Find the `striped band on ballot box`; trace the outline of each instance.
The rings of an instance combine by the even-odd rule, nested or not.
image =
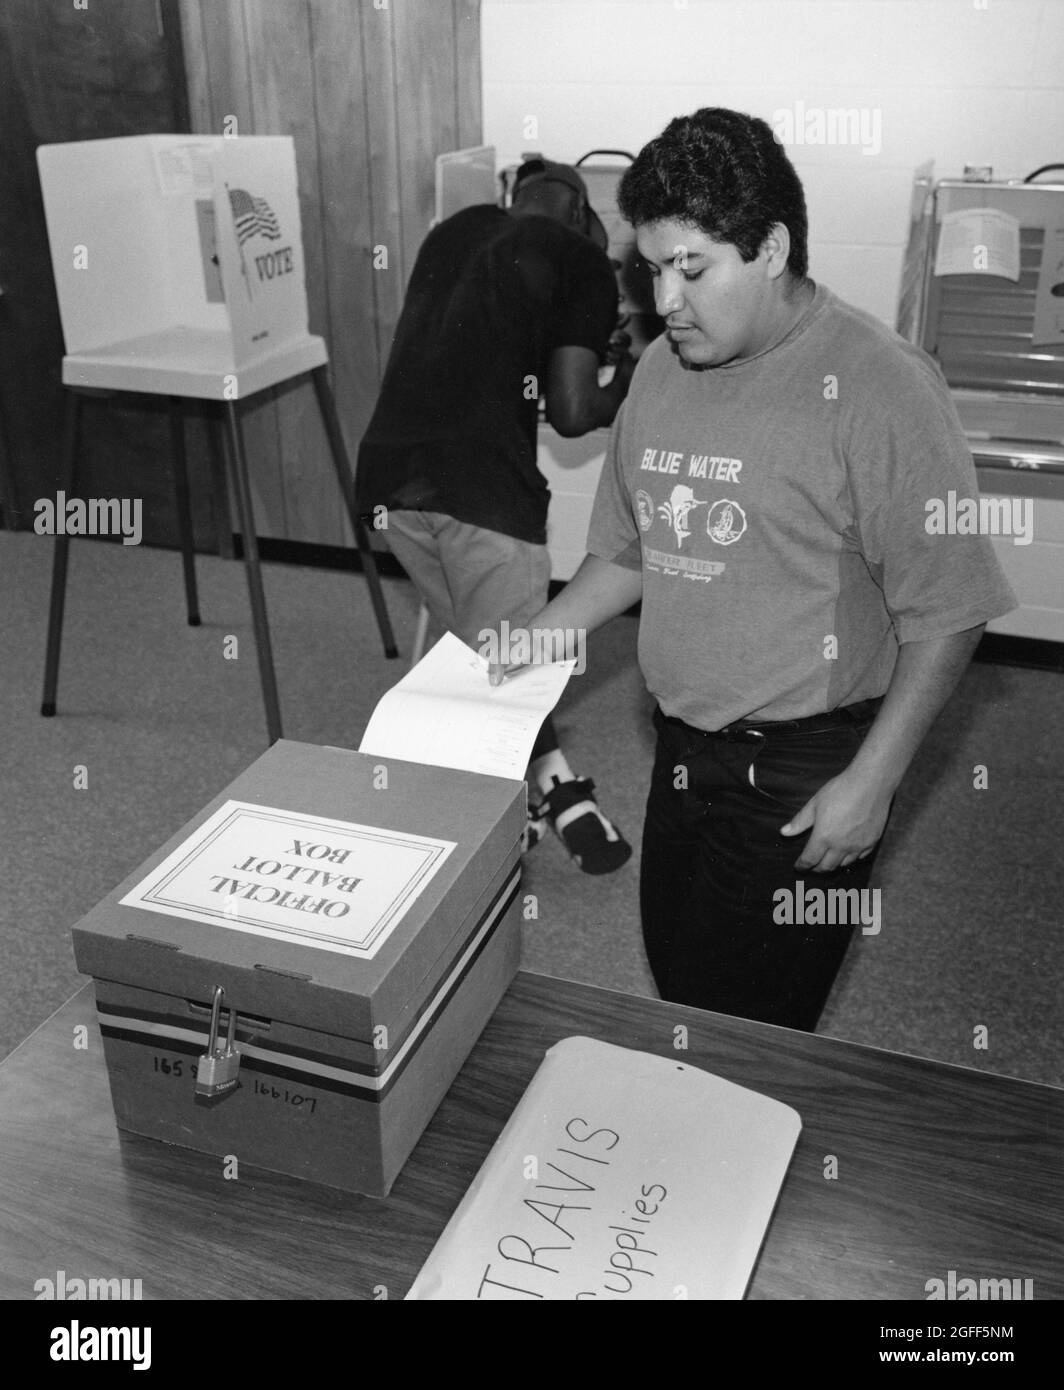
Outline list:
[[[253,1020],[242,1020],[238,1009],[237,1041],[241,1052],[241,1070],[261,1073],[380,1103],[387,1095],[422,1046],[430,1039],[434,1026],[497,931],[518,893],[520,870],[518,865],[444,965],[436,989],[432,990],[400,1039],[395,1039],[376,1065],[346,1059],[339,1065],[336,1058],[320,1051],[290,1046],[268,1046],[244,1039],[255,1034]],[[97,1009],[103,1037],[156,1047],[164,1040],[169,1051],[195,1056],[202,1054],[207,1046],[206,1019],[200,1028],[175,1013],[171,1014],[125,1008],[101,1001]]]

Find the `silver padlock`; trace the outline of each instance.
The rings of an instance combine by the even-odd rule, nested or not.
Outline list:
[[[236,1010],[230,1005],[227,1038],[224,1047],[219,1047],[219,1034],[220,1016],[224,991],[223,986],[215,986],[213,998],[207,1052],[199,1058],[195,1086],[196,1096],[215,1097],[225,1094],[237,1086],[241,1055],[240,1050],[235,1044],[236,1022]]]

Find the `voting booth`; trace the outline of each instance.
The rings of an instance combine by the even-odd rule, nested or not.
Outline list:
[[[187,397],[218,402],[226,417],[230,482],[243,544],[269,739],[281,738],[282,728],[256,540],[240,407],[249,396],[310,371],[339,486],[355,536],[386,657],[398,656],[367,535],[355,507],[353,474],[326,368],[328,356],[324,339],[310,334],[294,145],[290,136],[149,135],[41,146],[37,153],[50,246],[66,349],[61,376],[69,392],[59,491],[63,499],[75,493],[82,389],[159,393],[170,398],[175,486],[189,625],[199,625],[181,405]],[[54,716],[69,537],[57,532],[42,711]]]
[[[200,137],[156,135],[96,140],[40,147],[38,160],[66,350],[62,380],[72,385],[113,387],[118,371],[126,389],[224,399],[226,387],[243,397],[327,362],[324,340],[310,335],[294,147],[291,136]]]
[[[526,818],[524,782],[281,740],[262,756],[88,914],[73,930],[77,967],[93,977],[112,1097],[119,1129],[267,1169],[374,1196],[385,1196],[517,970],[520,952],[519,845]],[[225,1058],[205,1085],[199,1061],[209,1052]]]

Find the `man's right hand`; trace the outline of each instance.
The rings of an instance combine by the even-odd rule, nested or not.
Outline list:
[[[531,660],[510,660],[513,655],[521,656],[534,651],[526,629],[511,629],[505,622],[500,629],[488,628],[482,629],[478,636],[479,643],[478,653],[487,663],[487,672],[490,686],[494,688],[502,685],[506,679],[531,664]],[[508,635],[510,640],[518,638],[519,644],[516,648],[511,646],[509,641],[502,640]]]
[[[642,591],[642,571],[618,565],[593,555],[587,555],[576,573],[563,588],[529,624],[529,629],[581,634],[585,638],[610,619],[624,612],[641,599]],[[490,685],[496,686],[526,667],[522,664],[491,662],[489,654],[481,650],[487,660]],[[496,647],[493,654],[500,657],[508,654]],[[533,643],[532,655],[540,654]]]
[[[505,665],[500,662],[489,662],[488,667],[489,686],[496,687],[502,685],[505,679],[523,668],[522,664],[513,664]]]

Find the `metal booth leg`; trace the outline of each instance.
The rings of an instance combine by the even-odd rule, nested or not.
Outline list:
[[[185,439],[183,402],[177,397],[170,397],[169,402],[171,445],[178,527],[181,545],[188,626],[199,626],[201,621],[198,606],[187,459]]]
[[[56,701],[60,647],[63,623],[68,557],[70,538],[59,527],[57,515],[57,533],[55,539],[44,683],[41,708],[41,716],[52,717],[56,714]],[[76,391],[68,389],[65,405],[64,433],[59,475],[59,488],[66,495],[73,493],[76,471],[76,460],[81,419],[82,399]]]
[[[398,657],[398,651],[380,583],[374,555],[361,519],[356,510],[353,475],[326,367],[322,366],[311,371],[319,406],[328,438],[335,469],[360,556],[386,658],[392,659]]]
[[[269,739],[271,744],[282,737],[281,719],[259,560],[241,422],[237,404],[229,400],[225,405],[230,445],[229,456],[240,530],[243,542],[245,565]]]
[[[226,460],[226,430],[224,421],[213,405],[208,404],[205,417],[210,462],[211,482],[215,524],[215,533],[219,557],[228,560],[234,559],[233,532],[227,485],[228,466]]]

